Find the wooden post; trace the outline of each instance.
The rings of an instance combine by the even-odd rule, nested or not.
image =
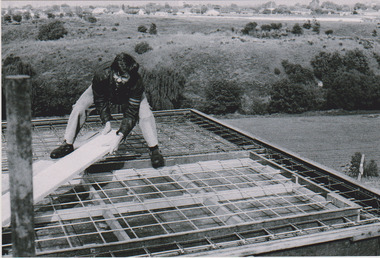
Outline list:
[[[31,116],[31,93],[29,76],[24,75],[6,76],[7,121],[7,147],[10,188],[11,210],[12,246],[13,257],[35,257],[34,213],[33,202],[33,192],[32,153]]]

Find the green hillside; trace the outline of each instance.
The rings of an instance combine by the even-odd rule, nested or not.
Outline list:
[[[252,110],[253,100],[265,100],[268,96],[268,90],[271,84],[284,76],[281,60],[285,60],[310,68],[310,60],[321,51],[331,52],[338,51],[342,53],[358,48],[369,57],[371,69],[380,75],[379,65],[372,53],[380,54],[380,38],[371,34],[376,28],[376,23],[365,23],[321,22],[321,31],[319,35],[307,29],[302,36],[296,36],[291,33],[281,38],[261,38],[244,35],[240,32],[250,20],[244,19],[186,18],[154,18],[135,16],[104,15],[97,18],[97,23],[92,23],[76,18],[62,18],[68,33],[64,38],[54,41],[42,41],[36,40],[40,26],[48,22],[47,20],[21,22],[21,25],[2,24],[2,60],[13,54],[32,66],[36,74],[34,78],[39,84],[50,88],[58,94],[64,94],[64,87],[70,87],[71,94],[69,102],[74,102],[77,97],[90,83],[94,67],[104,61],[111,59],[119,52],[126,51],[134,55],[144,71],[151,71],[163,68],[180,72],[185,78],[184,96],[187,100],[182,104],[196,108],[203,103],[205,86],[213,79],[223,79],[237,82],[244,90],[242,111],[248,113]],[[141,54],[135,53],[135,44],[145,41],[152,47],[151,51]],[[157,26],[157,36],[137,31],[138,26],[143,25],[148,28],[154,22]],[[295,22],[282,22],[284,28],[291,29]],[[331,29],[334,33],[328,37],[324,32]],[[269,21],[257,21],[259,27]],[[276,75],[274,71],[276,67],[282,72]]]

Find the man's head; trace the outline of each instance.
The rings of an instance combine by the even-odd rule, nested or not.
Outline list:
[[[121,76],[125,75],[127,76],[128,75],[132,77],[136,76],[139,68],[139,64],[137,63],[133,57],[126,53],[119,53],[115,58],[111,66],[112,70],[117,74]]]

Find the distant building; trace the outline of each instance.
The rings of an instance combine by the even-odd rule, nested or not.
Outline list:
[[[92,11],[92,14],[103,14],[107,12],[107,9],[106,8],[98,7],[96,8]]]
[[[209,10],[205,12],[205,15],[210,16],[216,16],[220,15],[220,12],[214,9],[210,10]]]
[[[114,13],[116,15],[125,15],[126,13],[122,10],[120,10]]]

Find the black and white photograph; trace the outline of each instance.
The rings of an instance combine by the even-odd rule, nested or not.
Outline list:
[[[380,0],[147,0],[123,1],[78,0],[28,1],[1,0],[1,7],[1,210],[2,226],[1,237],[2,257],[158,257],[181,256],[221,257],[272,256],[279,257],[380,256]]]

